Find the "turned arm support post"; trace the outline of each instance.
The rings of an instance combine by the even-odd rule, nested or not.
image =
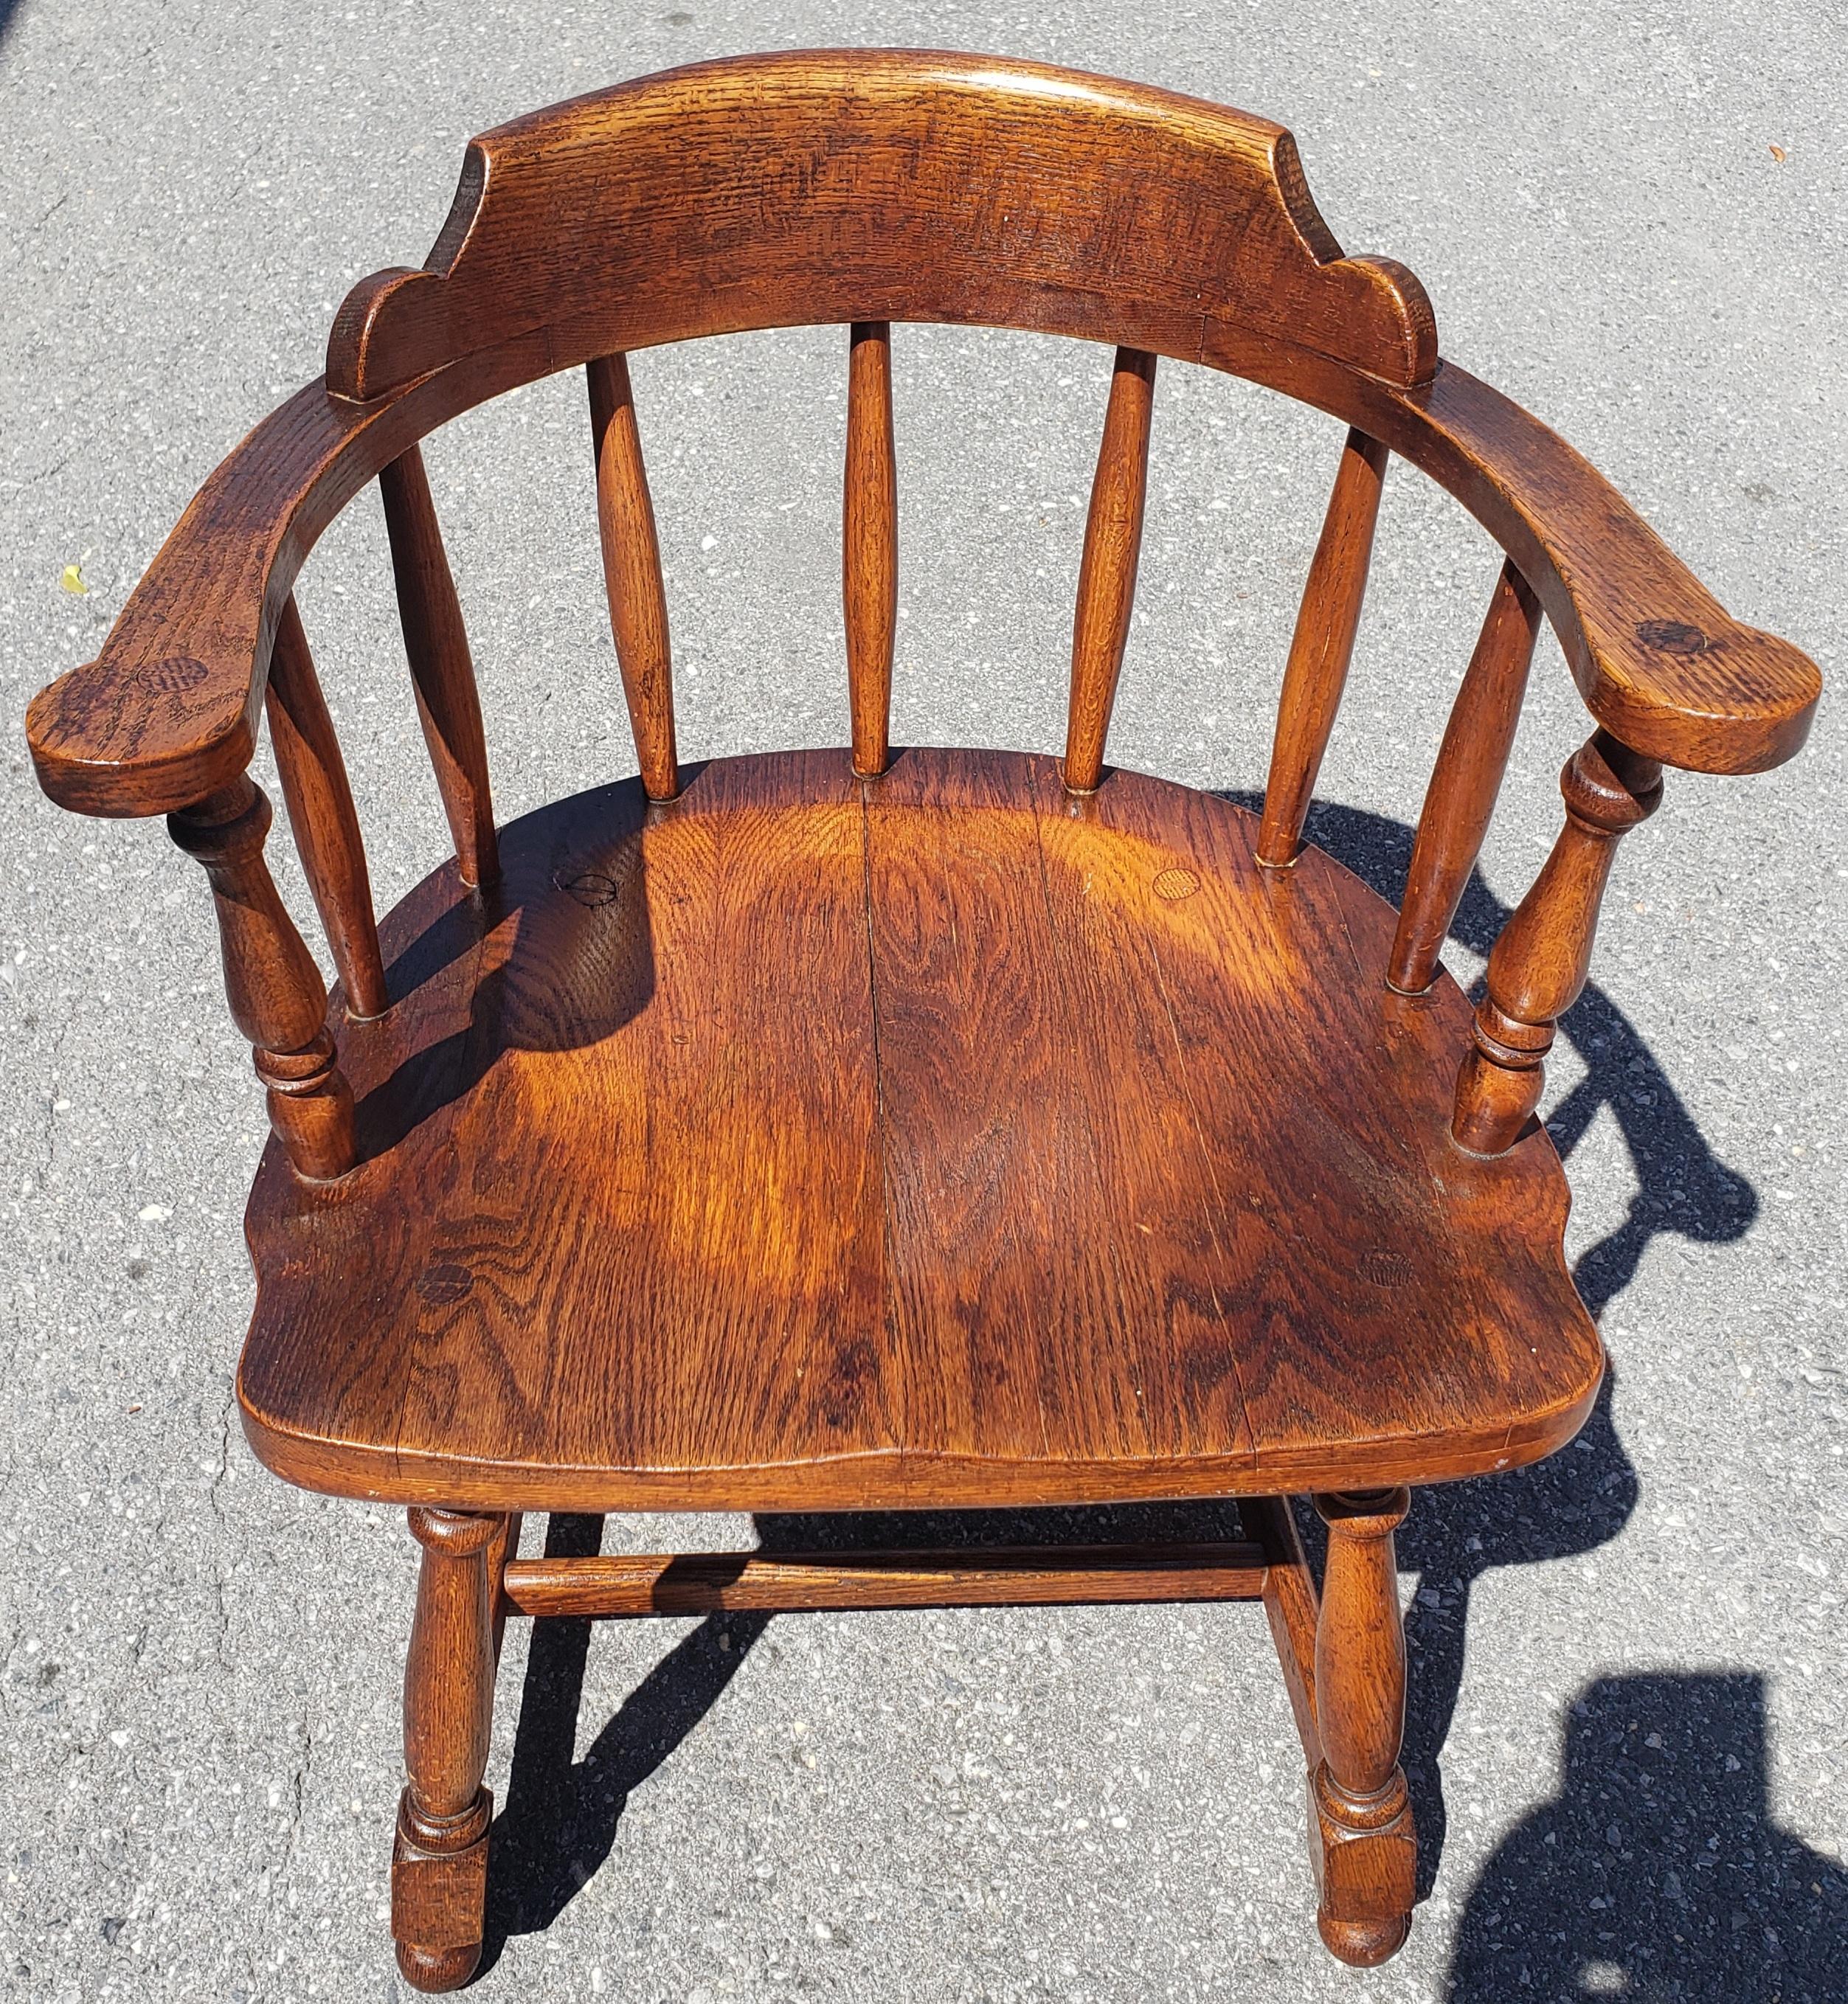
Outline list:
[[[1661,796],[1661,766],[1600,730],[1567,761],[1560,776],[1567,820],[1545,865],[1497,940],[1489,961],[1485,995],[1476,1011],[1473,1048],[1464,1059],[1457,1083],[1453,1134],[1459,1146],[1480,1156],[1502,1154],[1518,1139],[1538,1104],[1543,1085],[1543,1063],[1555,1035],[1557,1020],[1576,1000],[1585,983],[1600,907],[1619,839],[1655,811]]]
[[[233,1021],[253,1047],[255,1069],[266,1087],[270,1122],[298,1175],[316,1181],[338,1178],[354,1166],[353,1100],[325,1023],[327,993],[318,969],[277,893],[262,853],[272,816],[268,797],[246,776],[168,818],[169,832],[177,846],[204,866],[211,885],[220,935],[227,995]]]

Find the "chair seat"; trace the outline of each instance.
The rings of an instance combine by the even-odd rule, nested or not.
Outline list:
[[[1596,1396],[1602,1350],[1562,1261],[1567,1186],[1543,1130],[1492,1161],[1461,1153],[1447,1131],[1470,1009],[1449,977],[1416,999],[1383,985],[1394,913],[1353,874],[1313,847],[1285,871],[1256,864],[1254,818],[1219,798],[1120,771],[1075,801],[1044,757],[913,749],[864,783],[840,750],[731,759],[689,768],[679,800],[650,808],[633,781],[578,794],[503,829],[500,883],[474,895],[447,864],[402,902],[384,928],[394,1007],[340,1033],[358,1104],[361,1166],[331,1185],[297,1180],[273,1145],[259,1170],[247,1219],[258,1293],[239,1380],[247,1431],[259,1456],[289,1480],[341,1494],[469,1507],[772,1510],[1064,1503],[1419,1483],[1535,1459],[1571,1437]]]

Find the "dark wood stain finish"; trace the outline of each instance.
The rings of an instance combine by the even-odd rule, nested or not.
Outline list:
[[[1318,772],[1332,731],[1352,653],[1362,605],[1388,453],[1380,442],[1355,429],[1348,433],[1301,604],[1285,673],[1258,846],[1259,860],[1270,867],[1285,867],[1295,860]]]
[[[1421,1480],[1514,1465],[1569,1438],[1597,1390],[1601,1354],[1562,1263],[1565,1190],[1544,1135],[1482,1162],[1449,1140],[1453,1084],[1471,1017],[1448,979],[1415,1000],[1383,987],[1392,910],[1318,850],[1281,878],[1258,870],[1251,818],[1229,803],[1123,773],[1079,810],[1043,757],[908,751],[863,789],[843,751],[711,762],[667,812],[650,812],[633,782],[577,797],[503,829],[500,895],[477,904],[446,865],[387,922],[395,1008],[343,1036],[368,1158],[333,1189],[305,1186],[276,1159],[259,1175],[248,1227],[260,1291],[240,1386],[252,1443],[277,1471],[312,1487],[476,1508],[948,1507],[989,1498],[1036,1504],[1334,1487],[1367,1473]],[[1178,901],[1154,886],[1177,867],[1200,886]],[[419,981],[415,962],[440,937],[444,962]],[[397,1222],[402,1188],[422,1193],[414,1219]]]
[[[599,528],[613,637],[642,778],[650,799],[670,800],[679,786],[668,619],[653,506],[647,478],[626,356],[617,353],[592,359],[587,370],[596,468]]]
[[[471,653],[419,450],[412,445],[380,469],[380,484],[393,561],[400,615],[420,721],[453,837],[462,881],[473,888],[493,881],[498,866],[483,724]]]
[[[1535,1110],[1557,1019],[1582,988],[1617,841],[1658,804],[1663,768],[1758,772],[1800,748],[1821,684],[1797,648],[1733,621],[1594,470],[1541,423],[1439,356],[1430,303],[1403,267],[1345,254],[1315,208],[1286,131],[1191,98],[1015,61],[926,52],[825,51],[692,65],[535,113],[472,143],[451,217],[425,265],[363,280],[335,317],[325,375],[261,422],[199,490],[102,648],[33,699],[26,734],[45,791],[86,813],[160,815],[211,882],[232,1015],[253,1049],[275,1130],[246,1217],[258,1291],[237,1382],[247,1435],[268,1466],[304,1487],[405,1505],[421,1547],[391,1903],[400,1969],[425,1991],[465,1983],[480,1957],[492,1803],[482,1785],[502,1628],[519,1616],[1261,1598],[1303,1746],[1322,1939],[1356,1964],[1390,1955],[1410,1925],[1415,1843],[1400,1757],[1406,1669],[1392,1541],[1412,1485],[1514,1466],[1569,1440],[1597,1394],[1603,1353],[1562,1261],[1566,1186]],[[1008,324],[1115,349],[1075,611],[1065,757],[889,744],[898,582],[892,322]],[[841,563],[852,748],[680,764],[665,588],[628,356],[668,341],[808,322],[850,327]],[[1248,377],[1330,413],[1348,431],[1290,653],[1263,817],[1106,764],[1107,730],[1133,612],[1158,357]],[[586,369],[611,625],[641,773],[496,827],[479,695],[419,443],[452,417],[540,377]],[[1388,454],[1439,482],[1484,524],[1506,556],[1427,792],[1401,913],[1301,837],[1355,640]],[[376,927],[358,814],[292,593],[301,565],[335,516],[379,481],[412,682],[456,851]],[[1247,1536],[1221,1545],[520,1559],[521,1511],[967,1507],[1237,1496]],[[1544,614],[1598,727],[1564,771],[1565,829],[1495,948],[1474,1013],[1437,958],[1492,815]],[[291,825],[342,984],[332,1001],[263,860],[270,805],[246,773],[267,711]],[[1313,1494],[1329,1535],[1319,1594],[1292,1519],[1290,1494]]]
[[[874,777],[884,771],[889,758],[889,723],[898,593],[896,471],[889,323],[857,322],[850,328],[847,444],[843,487],[843,590],[855,773]]]
[[[387,999],[366,857],[345,768],[293,595],[283,605],[266,687],[266,708],[277,765],[294,838],[345,990],[347,1010],[354,1016],[369,1018],[384,1014]]]

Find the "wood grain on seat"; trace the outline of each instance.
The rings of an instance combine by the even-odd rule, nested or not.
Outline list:
[[[1481,1161],[1449,1139],[1457,1052],[1470,1035],[1469,1006],[1446,976],[1419,997],[1384,986],[1393,910],[1319,850],[1282,872],[1256,866],[1256,819],[1219,798],[1121,772],[1076,800],[1045,757],[910,750],[863,782],[843,748],[693,766],[679,799],[650,805],[633,780],[577,796],[503,829],[501,883],[478,896],[445,864],[385,922],[391,1012],[343,1028],[361,1165],[337,1185],[303,1183],[272,1150],[247,1220],[260,1292],[240,1379],[247,1431],[267,1463],[311,1487],[464,1508],[815,1508],[1037,1502],[1378,1485],[1460,1474],[1535,1459],[1571,1436],[1596,1393],[1602,1353],[1561,1259],[1566,1186],[1542,1131]]]

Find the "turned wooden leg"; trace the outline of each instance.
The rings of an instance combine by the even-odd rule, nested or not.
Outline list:
[[[423,1553],[405,1684],[405,1749],[409,1780],[400,1801],[392,1867],[392,1926],[400,1971],[415,1988],[430,1992],[458,1988],[472,1976],[481,1953],[492,1796],[481,1785],[489,1750],[495,1666],[495,1582],[490,1577],[492,1554],[505,1548],[509,1526],[506,1517],[413,1508],[409,1522]]]
[[[1317,1496],[1315,1505],[1328,1528],[1328,1549],[1315,1647],[1315,1683],[1322,1758],[1310,1775],[1310,1840],[1320,1891],[1318,1928],[1331,1953],[1348,1964],[1367,1966],[1384,1961],[1401,1946],[1408,1932],[1415,1887],[1415,1839],[1405,1778],[1399,1762],[1405,1701],[1405,1649],[1397,1596],[1394,1533],[1408,1508],[1408,1491],[1401,1489]]]

